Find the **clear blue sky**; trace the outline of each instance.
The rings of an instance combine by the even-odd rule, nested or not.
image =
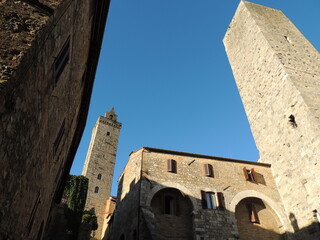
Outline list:
[[[120,136],[113,185],[112,195],[116,195],[117,180],[127,161],[129,153],[145,146],[246,160],[256,161],[259,157],[225,51],[222,40],[240,0],[113,0],[110,7],[99,64],[95,81],[87,123],[71,172],[73,174],[81,174],[91,136],[92,129],[98,117],[115,106],[118,119],[123,125]],[[255,0],[252,2],[282,10],[318,50],[320,49],[320,0]]]

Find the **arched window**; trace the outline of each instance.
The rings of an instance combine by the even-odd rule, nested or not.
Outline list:
[[[93,192],[98,193],[99,191],[99,187],[95,187],[95,191]]]
[[[101,174],[98,174],[97,179],[100,180],[101,180],[102,176]]]

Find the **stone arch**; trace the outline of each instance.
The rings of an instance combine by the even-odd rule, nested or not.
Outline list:
[[[281,232],[282,231],[283,232],[292,230],[290,225],[288,221],[283,208],[272,199],[264,194],[254,190],[245,190],[236,194],[233,198],[231,202],[229,207],[230,211],[235,213],[236,207],[240,201],[246,198],[250,198],[251,197],[260,199],[270,207],[273,211],[280,222],[282,226]]]
[[[188,197],[191,196],[191,192],[185,187],[179,184],[180,183],[169,182],[165,182],[160,185],[160,184],[152,188],[149,194],[148,195],[146,202],[146,206],[151,206],[151,202],[155,194],[161,190],[167,188],[175,188],[179,190],[182,194],[187,196],[191,202],[194,210],[196,209],[197,203],[195,199],[193,198]]]
[[[164,237],[160,239],[178,239],[193,240],[193,217],[191,213],[193,209],[192,203],[189,196],[185,195],[182,191],[176,188],[169,187],[165,187],[155,193],[151,201],[151,210],[154,215],[155,225],[157,232],[161,233],[162,237]]]

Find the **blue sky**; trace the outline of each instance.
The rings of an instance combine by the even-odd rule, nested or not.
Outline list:
[[[113,107],[118,115],[118,119],[123,125],[120,136],[113,185],[112,195],[116,195],[117,180],[127,161],[129,153],[145,146],[246,160],[256,161],[259,156],[231,70],[222,41],[225,33],[240,0],[160,0],[113,0],[110,7],[99,64],[97,71],[86,128],[70,174],[81,174],[91,136],[92,129],[99,115],[103,115]],[[318,50],[320,49],[320,0],[256,0],[252,2],[282,10]]]

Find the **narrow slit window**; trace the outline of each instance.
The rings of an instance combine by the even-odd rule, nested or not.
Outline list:
[[[102,175],[100,174],[98,174],[97,179],[100,180],[102,179]]]
[[[70,39],[69,37],[60,51],[54,62],[53,76],[54,82],[54,86],[52,87],[55,87],[59,79],[59,78],[63,71],[69,60],[70,52]]]
[[[95,188],[94,192],[97,193],[99,192],[99,187],[95,187]]]
[[[61,125],[58,133],[54,142],[53,147],[54,154],[56,153],[58,149],[60,144],[65,131],[65,119],[64,119]]]

